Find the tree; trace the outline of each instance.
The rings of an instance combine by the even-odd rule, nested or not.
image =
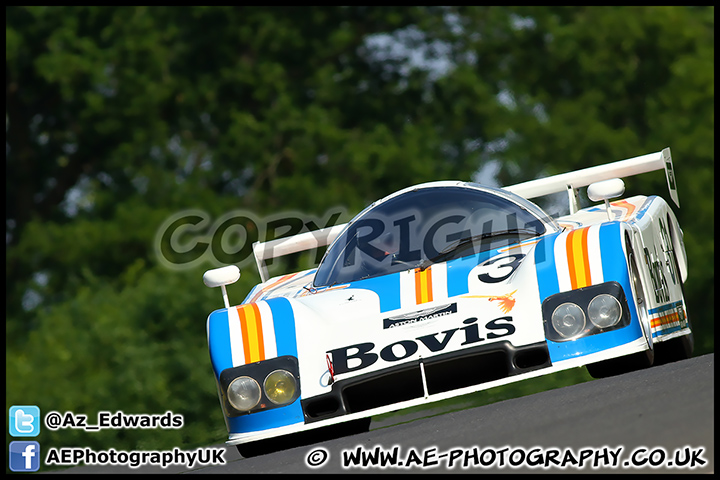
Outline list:
[[[682,208],[675,210],[682,227],[691,270],[685,289],[690,315],[697,331],[695,348],[701,352],[713,350],[713,327],[714,241],[706,232],[714,231],[714,183],[713,179],[714,123],[714,9],[710,7],[520,7],[504,9],[496,24],[503,25],[471,46],[487,74],[483,78],[503,88],[513,117],[507,147],[502,154],[501,184],[511,184],[520,176],[524,180],[658,151],[669,146],[672,150]],[[664,175],[656,173],[626,179],[626,195],[655,193],[669,200]],[[481,9],[467,13],[479,23],[486,15]]]

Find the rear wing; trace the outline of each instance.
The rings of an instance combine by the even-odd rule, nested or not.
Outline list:
[[[661,151],[611,163],[530,181],[503,188],[522,197],[529,199],[560,192],[567,191],[571,215],[579,210],[578,189],[599,181],[632,176],[653,171],[664,169],[671,198],[679,208],[679,201],[672,163],[670,148],[666,148]],[[253,244],[253,252],[262,282],[266,282],[269,278],[265,261],[269,259],[326,246],[332,243],[348,224],[342,224],[288,237]]]
[[[658,170],[664,169],[671,198],[679,208],[679,203],[670,149],[669,147],[659,152],[649,154],[608,164],[588,168],[544,178],[502,188],[527,199],[560,192],[567,191],[570,205],[570,214],[576,213],[579,208],[577,192],[579,188],[587,186],[593,183],[614,178],[622,178]]]

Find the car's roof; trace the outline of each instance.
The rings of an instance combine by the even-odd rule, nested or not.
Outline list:
[[[405,268],[423,266],[448,253],[448,249],[468,248],[468,241],[481,242],[481,248],[496,242],[515,242],[531,228],[533,236],[560,231],[560,226],[535,204],[517,195],[502,189],[464,181],[433,181],[407,187],[380,199],[366,208],[351,220],[329,248],[318,269],[314,285],[320,286],[341,281],[350,281],[393,272]],[[365,256],[356,262],[356,252]],[[505,234],[505,239],[494,238]]]
[[[414,191],[419,189],[452,187],[472,189],[485,192],[499,196],[513,202],[530,211],[546,223],[551,230],[561,230],[561,228],[553,218],[545,212],[537,205],[529,200],[509,191],[504,189],[472,182],[468,182],[456,180],[443,180],[441,181],[431,181],[406,187],[390,194],[372,203],[355,216],[348,224],[352,223],[356,219],[361,217],[369,210],[375,208],[385,202],[408,192]]]

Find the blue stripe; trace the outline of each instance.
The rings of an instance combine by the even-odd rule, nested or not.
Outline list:
[[[271,310],[273,320],[278,356],[289,355],[297,357],[297,343],[294,314],[291,303],[287,298],[281,297],[276,297],[266,301]]]
[[[676,325],[666,329],[662,329],[662,326],[660,331],[653,332],[652,336],[654,338],[662,335],[666,335],[680,330],[684,328],[683,326]]]
[[[294,402],[288,406],[267,410],[261,411],[237,417],[227,418],[229,430],[230,433],[243,433],[260,431],[285,426],[304,423],[304,417],[301,406],[300,397]]]
[[[661,325],[657,331],[653,332],[653,338],[666,335],[685,328],[684,322],[678,321],[681,325]],[[682,306],[682,301],[678,301],[676,302],[672,302],[649,310],[650,315],[657,314],[668,311],[672,310],[676,310]]]
[[[469,276],[472,269],[489,259],[499,254],[498,249],[487,250],[476,254],[456,259],[451,260],[447,262],[447,286],[448,296],[451,297],[469,293]]]
[[[623,246],[625,241],[623,232],[620,221],[602,223],[599,233],[600,245],[600,250],[604,281],[617,281],[623,289],[630,312],[632,325],[637,325],[638,331],[642,334],[640,327],[640,321],[637,314],[637,307],[632,292],[628,267],[625,253]]]
[[[395,273],[349,283],[350,288],[366,289],[374,292],[378,295],[380,303],[380,313],[398,309],[401,307],[400,296],[400,273]]]
[[[535,263],[540,302],[542,303],[546,298],[559,292],[559,285],[556,267],[554,249],[555,242],[560,233],[560,232],[546,236],[541,239],[536,246],[535,251]]]
[[[609,281],[614,280],[618,282],[622,285],[625,292],[631,292],[626,258],[623,246],[624,240],[620,222],[606,222],[601,225],[599,231],[600,251],[601,259],[604,281]],[[628,295],[628,301],[632,300],[632,295]],[[592,256],[596,252],[587,252]],[[634,311],[634,303],[631,306]]]
[[[648,197],[640,208],[635,214],[635,220],[640,220],[645,214],[653,203],[654,200],[659,197],[652,195]]]
[[[588,336],[574,340],[565,342],[554,342],[547,339],[548,349],[552,363],[568,359],[582,356],[598,352],[634,341],[642,335],[640,328],[636,321],[629,325],[620,329]]]
[[[211,359],[211,363],[216,376],[218,379],[220,374],[224,369],[232,367],[232,356],[230,346],[229,322],[227,309],[221,309],[211,313],[207,321],[209,351]]]
[[[682,301],[676,301],[678,302],[674,302],[660,306],[656,308],[649,310],[649,313],[652,314],[658,313],[673,309],[678,307],[682,305]]]

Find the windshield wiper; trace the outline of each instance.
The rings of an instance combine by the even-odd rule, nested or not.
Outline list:
[[[415,267],[424,270],[434,263],[439,263],[449,259],[460,251],[464,250],[468,247],[474,245],[477,240],[481,242],[501,237],[515,235],[520,240],[520,235],[533,237],[542,235],[535,230],[527,229],[510,229],[508,230],[496,231],[472,236],[461,239],[456,243],[445,249],[436,256],[432,258],[424,260]]]

